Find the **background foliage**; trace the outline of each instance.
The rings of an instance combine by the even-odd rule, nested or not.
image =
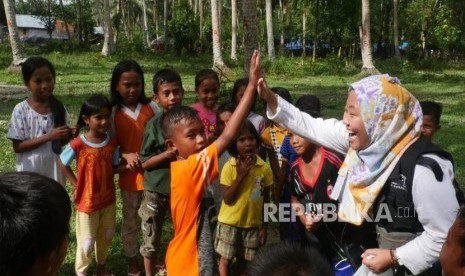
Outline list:
[[[80,22],[83,40],[78,42],[76,36],[70,44],[54,41],[41,45],[23,44],[27,56],[41,55],[49,59],[56,67],[57,74],[55,94],[65,104],[71,115],[71,122],[76,122],[80,105],[90,94],[97,93],[109,95],[109,85],[112,69],[120,59],[131,58],[137,60],[145,70],[146,94],[151,95],[151,79],[156,70],[170,66],[180,72],[186,90],[184,104],[195,102],[194,80],[195,72],[212,66],[211,47],[211,26],[209,1],[203,0],[203,21],[199,14],[199,7],[194,7],[191,0],[168,1],[168,36],[174,38],[175,44],[159,52],[144,48],[141,2],[133,0],[117,0],[112,2],[112,23],[117,35],[117,52],[108,58],[100,56],[101,42],[93,33],[93,27],[102,25],[102,0],[73,0],[60,11],[59,5],[52,5],[58,20],[64,18],[75,26]],[[400,63],[393,59],[392,18],[392,2],[387,0],[371,0],[372,42],[377,46],[374,54],[376,66],[381,72],[400,77],[405,87],[421,100],[435,100],[443,103],[442,128],[434,140],[454,155],[458,181],[463,186],[465,182],[465,108],[465,67],[463,63],[465,47],[465,0],[400,0],[399,14],[401,39],[410,45],[402,51],[403,59]],[[341,118],[349,83],[361,79],[359,53],[360,1],[286,0],[273,0],[274,41],[278,51],[277,58],[272,62],[262,58],[262,66],[271,86],[283,86],[291,91],[295,100],[299,95],[310,93],[320,96],[324,116]],[[5,41],[0,44],[0,85],[13,85],[17,88],[0,89],[0,133],[0,171],[14,170],[15,157],[11,143],[5,136],[13,106],[29,95],[22,84],[21,76],[7,69],[12,59],[9,43]],[[222,86],[222,99],[227,99],[234,80],[242,76],[242,26],[238,23],[239,61],[230,60],[224,53],[225,61],[232,69],[232,74],[221,74]],[[148,0],[149,34],[152,40],[163,34],[163,1]],[[108,268],[116,275],[125,275],[126,269],[118,228],[108,261]],[[301,52],[287,49],[284,44],[304,38],[311,44],[316,33],[318,38],[317,55],[318,59],[313,63],[309,57],[301,57]],[[230,2],[223,0],[221,25],[222,51],[227,54],[230,50],[231,26]],[[266,55],[266,25],[264,19],[264,1],[259,1],[259,42],[264,58]],[[60,275],[72,275],[74,271],[75,238],[72,230],[69,251]],[[40,0],[30,1],[17,1],[17,13],[40,12],[31,6]],[[171,236],[171,225],[167,222],[163,237],[163,253]],[[424,21],[427,27],[426,52],[422,49],[420,35]],[[302,30],[302,13],[308,11],[306,34]],[[77,18],[76,7],[79,2],[82,10],[82,18]],[[258,104],[256,112],[263,113],[263,104]],[[4,22],[4,13],[0,13],[0,22]],[[281,35],[286,43],[280,45]],[[284,24],[279,20],[284,13]],[[68,185],[70,196],[74,192]],[[119,215],[121,205],[118,198]],[[118,215],[118,226],[122,218]],[[201,28],[200,21],[205,22]],[[318,17],[318,27],[315,32]]]

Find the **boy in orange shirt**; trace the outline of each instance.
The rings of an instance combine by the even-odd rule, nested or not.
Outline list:
[[[171,210],[175,234],[168,247],[165,261],[169,275],[213,275],[217,269],[215,254],[213,248],[213,237],[205,225],[205,219],[200,217],[201,211],[201,201],[204,190],[218,174],[218,156],[225,151],[228,145],[237,134],[247,115],[248,111],[251,107],[260,74],[259,59],[258,51],[255,51],[251,59],[249,78],[249,82],[242,100],[231,117],[224,130],[217,140],[207,147],[207,141],[202,123],[196,111],[189,107],[182,106],[172,108],[162,119],[163,134],[167,148],[175,150],[177,161],[171,162]]]
[[[163,113],[156,114],[146,125],[139,157],[144,171],[144,196],[138,212],[141,219],[141,227],[143,235],[143,241],[140,247],[140,252],[144,260],[145,275],[166,275],[166,269],[163,263],[157,257],[157,252],[160,248],[163,225],[165,220],[166,214],[169,210],[170,184],[170,163],[175,157],[174,151],[166,148],[164,142],[161,126],[162,115],[175,106],[181,105],[183,99],[184,93],[181,77],[175,70],[169,69],[161,69],[154,76],[152,81],[153,85],[154,101],[162,107]]]

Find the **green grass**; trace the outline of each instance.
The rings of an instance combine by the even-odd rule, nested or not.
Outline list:
[[[136,59],[143,67],[145,73],[146,94],[151,95],[151,79],[155,71],[166,66],[172,67],[180,72],[186,92],[184,102],[188,104],[195,101],[194,78],[197,71],[203,68],[211,67],[211,57],[188,57],[147,53],[124,56],[120,55],[107,59],[96,53],[64,53],[53,52],[43,55],[56,66],[57,76],[55,93],[70,111],[72,121],[74,124],[81,104],[91,93],[102,93],[108,96],[112,69],[119,60],[130,57]],[[443,103],[444,109],[442,120],[442,128],[435,138],[436,142],[454,155],[458,181],[463,185],[465,181],[465,144],[462,139],[465,135],[465,67],[457,64],[444,64],[436,62],[416,64],[405,62],[400,65],[391,60],[375,62],[379,70],[399,77],[405,86],[420,100],[435,100]],[[275,63],[263,61],[263,67],[270,85],[287,87],[296,99],[299,95],[310,93],[321,97],[323,116],[341,118],[349,84],[359,79],[359,64],[347,67],[344,62],[334,58],[314,63],[300,58],[279,58]],[[14,170],[15,156],[10,141],[6,139],[7,125],[13,108],[21,99],[2,96],[0,100],[0,137],[0,171]],[[120,239],[121,209],[121,202],[118,198],[117,232],[107,262],[108,269],[117,275],[124,275],[127,270]],[[23,85],[20,74],[11,72],[6,68],[9,64],[4,60],[11,60],[8,47],[0,46],[0,84]],[[60,275],[72,275],[74,271],[75,241],[74,230],[71,233],[69,250]],[[163,253],[172,234],[172,225],[168,222],[164,226],[163,245]],[[222,98],[228,98],[227,94],[233,85],[230,81],[223,84]],[[242,76],[241,63],[231,63],[236,65],[233,69],[237,76]],[[257,108],[262,108],[264,104],[258,104]],[[72,219],[72,229],[74,229],[74,219]]]

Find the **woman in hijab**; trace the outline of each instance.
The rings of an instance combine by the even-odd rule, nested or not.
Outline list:
[[[459,208],[452,182],[454,177],[452,162],[435,154],[427,154],[437,162],[444,173],[442,181],[437,180],[432,170],[416,164],[411,189],[402,184],[406,182],[389,179],[405,150],[420,140],[422,120],[421,108],[417,99],[400,85],[399,80],[386,75],[378,75],[365,78],[350,86],[342,120],[314,118],[298,110],[271,92],[263,79],[259,83],[259,94],[267,103],[267,116],[272,120],[283,125],[291,131],[310,140],[315,143],[346,155],[331,196],[339,201],[338,215],[341,220],[360,226],[364,221],[372,218],[379,200],[397,193],[407,193],[412,200],[408,202],[414,210],[408,210],[409,218],[402,221],[402,215],[406,212],[391,214],[396,207],[387,205],[387,216],[382,224],[374,217],[377,227],[378,237],[383,234],[401,237],[398,243],[385,243],[378,239],[381,248],[367,250],[362,254],[364,269],[374,273],[382,273],[392,268],[396,271],[402,270],[415,275],[427,270],[438,261],[441,248],[447,235],[448,230],[453,223]],[[398,224],[408,223],[405,233]]]

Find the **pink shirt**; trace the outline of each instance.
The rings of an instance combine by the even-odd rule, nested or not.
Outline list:
[[[207,137],[211,136],[215,131],[217,126],[217,116],[216,112],[214,112],[207,110],[199,103],[194,103],[191,107],[195,109],[198,113],[204,127],[205,133]]]

